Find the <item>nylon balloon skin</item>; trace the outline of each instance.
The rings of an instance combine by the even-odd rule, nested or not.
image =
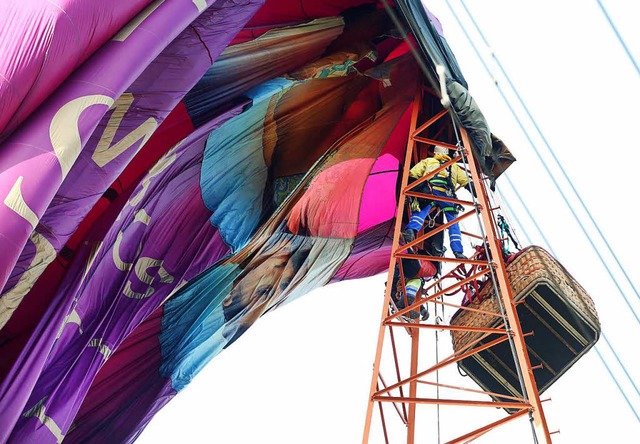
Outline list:
[[[82,63],[138,13],[153,0],[133,0],[125,3],[107,2],[81,2],[74,0],[45,1],[41,0],[5,0],[2,5],[3,11],[0,17],[0,27],[3,36],[0,40],[0,122],[0,142],[4,140]]]
[[[0,233],[5,253],[0,259],[0,284],[5,284],[33,230],[80,154],[105,113],[166,46],[197,18],[205,6],[210,6],[212,2],[196,4],[187,0],[167,0],[157,2],[152,12],[146,11],[101,48],[94,56],[77,70],[48,98],[46,106],[42,106],[8,139],[4,142],[0,151],[0,195],[6,196],[5,205],[0,206]]]
[[[111,183],[118,178],[140,148],[153,134],[160,124],[209,67],[213,58],[218,56],[226,46],[234,32],[240,29],[261,3],[246,3],[245,8],[214,5],[207,9],[183,32],[174,39],[115,102],[110,110],[104,115],[84,146],[48,206],[22,252],[2,293],[8,292],[18,284],[23,288],[14,290],[12,297],[16,301],[29,290],[46,264],[55,258],[53,252],[58,253]],[[37,249],[36,241],[46,246]],[[180,61],[180,69],[175,68]],[[47,250],[46,257],[42,250]]]
[[[418,72],[410,57],[397,50],[400,40],[388,36],[392,25],[382,10],[365,2],[267,1],[261,9],[259,2],[194,2],[167,0],[154,3],[148,13],[92,54],[0,147],[0,192],[15,190],[9,206],[5,204],[0,233],[12,236],[2,263],[11,278],[2,296],[0,347],[11,358],[0,367],[0,439],[9,442],[132,442],[159,409],[188,384],[208,362],[233,343],[264,314],[332,282],[377,274],[388,266],[390,238],[396,207],[396,185],[406,140]],[[74,96],[80,100],[67,109],[78,123],[71,135],[59,135],[54,111]],[[7,309],[11,292],[22,295],[21,303]],[[121,54],[127,54],[121,67],[109,68]]]
[[[196,225],[183,219],[185,207],[179,207],[180,216],[154,206],[153,201],[164,196],[154,185],[167,187],[167,192],[190,196],[188,192],[173,182],[182,184],[188,176],[197,191],[200,187],[210,206],[218,205],[226,217],[234,214],[224,208],[225,201],[237,206],[239,200],[246,203],[262,201],[260,182],[265,182],[266,175],[261,178],[248,167],[250,147],[254,143],[260,154],[253,163],[267,172],[261,153],[263,137],[249,122],[263,123],[270,103],[263,89],[281,91],[287,87],[285,82],[269,82],[273,85],[257,89],[256,93],[263,101],[254,104],[247,112],[226,123],[208,137],[210,141],[204,153],[203,171],[215,171],[207,166],[207,150],[227,152],[220,158],[229,160],[238,171],[250,175],[230,174],[232,184],[218,188],[227,191],[227,197],[220,203],[210,200],[218,189],[208,187],[206,174],[200,172],[202,182],[198,188],[198,169],[188,169],[179,161],[184,155],[191,160],[190,151],[201,152],[201,147],[189,145],[189,151],[182,153],[180,147],[166,156],[150,173],[150,186],[145,179],[128,201],[135,206],[120,214],[120,218],[104,239],[102,251],[92,260],[92,266],[88,271],[76,274],[78,280],[82,281],[84,274],[94,276],[88,284],[80,284],[74,297],[79,303],[69,311],[78,323],[66,323],[61,335],[51,353],[27,404],[37,405],[49,393],[46,400],[39,404],[48,410],[50,418],[67,417],[69,411],[78,407],[71,397],[82,396],[82,388],[99,369],[105,355],[100,350],[115,350],[119,345],[119,341],[129,333],[129,329],[139,323],[146,315],[142,302],[151,309],[164,300],[172,287],[163,284],[163,290],[153,285],[153,277],[147,287],[138,285],[148,276],[146,271],[138,272],[138,265],[144,262],[153,267],[159,265],[156,258],[162,241],[153,236],[153,227],[157,226],[162,239],[180,239],[192,246],[202,246],[202,240],[168,236],[168,227],[163,221],[172,221],[173,233],[180,234],[183,229],[190,233],[203,231],[194,228],[210,217],[201,204],[198,213],[202,219]],[[343,88],[340,79],[322,79],[314,82],[322,85],[323,94],[313,94],[312,96],[325,96],[332,91],[336,101],[341,101]],[[115,300],[115,305],[104,306],[104,301],[94,299],[102,294],[117,293],[118,288],[137,304],[136,310]],[[159,281],[177,286],[184,278],[164,260],[158,273]],[[33,418],[27,417],[19,422],[11,440],[20,441],[25,435],[20,433]],[[59,380],[58,372],[53,370],[71,359],[75,361],[65,375],[66,384]],[[222,220],[220,230],[228,235],[244,231],[236,225],[227,227]],[[313,114],[314,107],[291,108],[291,112]],[[246,196],[251,190],[250,183],[257,181],[255,198],[249,201]],[[251,218],[245,209],[244,220],[252,221],[254,229],[260,213]],[[238,127],[244,130],[246,142],[237,141]],[[280,119],[291,122],[297,120],[305,121],[304,117],[292,120],[288,114],[281,114]],[[189,256],[185,247],[174,247],[184,258]],[[224,184],[224,176],[217,174],[214,179],[217,185]],[[203,269],[190,265],[189,271],[194,274]],[[209,254],[207,259],[214,261],[225,253],[220,255]],[[140,242],[144,238],[152,250],[148,251]],[[243,197],[233,196],[233,190],[239,190]],[[117,324],[105,323],[103,319],[117,320]],[[96,331],[87,319],[95,319]],[[279,137],[284,137],[288,131],[280,130]],[[293,138],[298,131],[294,126],[291,130]],[[222,171],[230,171],[224,165],[219,165]],[[205,238],[216,238],[204,231]],[[186,197],[191,204],[195,203],[193,197]],[[166,165],[174,154],[177,159]],[[179,176],[170,180],[172,171]],[[80,325],[82,329],[82,336],[77,334]],[[237,222],[238,218],[230,217],[231,222]],[[138,258],[134,269],[132,260]],[[91,281],[100,286],[92,288]],[[110,287],[104,287],[104,282],[109,282]],[[160,254],[166,258],[169,251]],[[76,287],[74,283],[63,287]],[[296,87],[287,90],[295,93]],[[165,202],[174,201],[170,196]],[[85,338],[94,337],[87,343]],[[68,426],[62,422],[61,429]],[[147,195],[151,203],[144,199]],[[306,86],[302,91],[308,93]]]

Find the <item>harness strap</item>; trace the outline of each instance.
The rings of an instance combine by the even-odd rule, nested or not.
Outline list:
[[[451,174],[451,170],[452,166],[451,165],[445,169],[446,173],[445,177],[439,176],[440,173],[428,181],[431,184],[435,186],[439,186],[445,189],[449,192],[454,193],[455,187],[452,181]],[[441,166],[447,162],[439,161]]]

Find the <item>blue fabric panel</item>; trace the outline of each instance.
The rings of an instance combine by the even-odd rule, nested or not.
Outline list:
[[[166,303],[162,323],[162,331],[159,336],[162,353],[161,376],[171,379],[173,389],[180,392],[202,368],[222,350],[230,338],[225,336],[224,328],[225,320],[222,302],[229,292],[235,279],[241,270],[237,264],[227,264],[215,268],[204,274],[191,285],[189,285]]]
[[[243,247],[256,227],[261,217],[263,206],[263,195],[268,173],[263,154],[263,137],[264,121],[271,98],[293,82],[283,79],[275,79],[249,91],[249,97],[253,99],[253,106],[242,114],[227,122],[210,134],[205,149],[200,181],[203,201],[208,209],[212,212],[211,223],[218,228],[223,239],[234,252]]]

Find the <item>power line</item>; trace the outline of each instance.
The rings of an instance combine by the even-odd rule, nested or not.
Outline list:
[[[541,237],[546,248],[550,251],[553,256],[558,257],[543,232],[540,228],[536,220],[525,204],[520,194],[517,189],[511,181],[506,171],[503,176],[514,193],[520,204],[524,209],[529,219],[533,224],[536,230]],[[621,394],[637,419],[640,421],[640,416],[612,371],[599,349],[599,345],[597,343],[594,350]],[[600,336],[605,342],[613,354],[616,360],[640,397],[640,392],[638,388],[606,336],[602,331]],[[530,240],[531,238],[514,213],[514,217],[521,227],[525,237]],[[501,198],[505,203],[508,208],[514,208],[509,202],[506,196],[501,195]]]
[[[619,42],[622,46],[630,61],[633,65],[637,73],[640,77],[640,67],[639,67],[623,39],[617,28],[610,17],[601,1],[600,0],[596,0],[601,10],[608,22],[616,36]]]
[[[541,237],[545,245],[549,250],[553,256],[558,257],[546,238],[543,232],[540,228],[536,220],[530,212],[524,202],[521,196],[505,172],[504,175],[508,184],[514,192],[518,200]],[[640,421],[640,416],[621,386],[608,365],[600,351],[597,343],[594,349],[595,349],[596,353],[630,408],[638,420]],[[614,356],[619,365],[634,388],[637,394],[640,396],[640,391],[624,365],[620,359],[617,353],[603,331],[600,336],[605,342]],[[521,228],[526,238],[531,239],[524,228]],[[501,198],[506,202],[507,206],[511,208],[505,195]],[[522,223],[518,224],[523,227]]]
[[[583,224],[564,194],[560,191],[560,186],[544,161],[539,151],[502,90],[498,82],[495,78],[455,12],[451,6],[448,0],[444,0],[485,69],[494,81],[496,87],[545,170],[581,229],[585,237],[600,260],[618,291],[625,301],[636,321],[640,326],[640,319],[618,283],[608,265],[596,247]],[[539,127],[502,66],[493,52],[492,56],[500,68],[509,85],[552,156],[578,200],[605,244],[630,285],[640,300],[640,295],[633,284],[595,221],[566,173],[565,169],[561,165]],[[464,4],[464,0],[460,0],[466,12],[486,45],[490,46],[471,14]]]
[[[560,188],[558,183],[547,166],[534,143],[502,91],[497,81],[493,81],[497,88],[537,156],[576,221],[596,254],[605,268],[611,280],[619,291],[636,320],[640,324],[640,319],[613,275],[609,267],[599,252],[573,208]],[[566,180],[592,222],[598,233],[605,243],[615,260],[637,295],[638,293],[605,238],[583,201],[578,192],[555,156],[550,146],[509,77],[494,53],[492,51],[492,57],[496,62],[527,115],[563,173]],[[631,377],[616,351],[603,333],[602,336],[605,342],[609,347],[623,371],[639,395],[640,391]],[[490,75],[495,79],[455,13],[447,0],[448,6],[483,65]],[[460,0],[473,25],[487,47],[491,47],[475,20],[466,6],[464,0]],[[536,221],[527,209],[530,219]],[[550,245],[543,234],[543,239],[548,246]],[[515,190],[514,185],[510,183],[511,187]],[[638,416],[634,408],[634,413]]]
[[[484,68],[494,81],[496,87],[531,146],[568,207],[605,268],[636,319],[640,325],[640,320],[614,278],[609,268],[589,237],[587,232],[564,195],[560,191],[560,187],[543,160],[531,138],[499,85],[497,80],[492,74],[490,70],[448,0],[444,0]],[[638,293],[601,232],[598,226],[589,213],[583,201],[558,161],[541,131],[496,56],[492,52],[492,55],[526,113],[562,171],[565,178],[571,187],[599,234],[606,244],[615,260],[639,298]],[[596,346],[597,354],[629,406],[639,421],[640,417],[617,380],[600,352]],[[603,332],[601,335],[611,350],[620,366],[636,391],[640,394],[636,385]],[[506,174],[507,179],[528,215],[540,233],[548,247],[548,242],[514,186]],[[463,7],[486,45],[491,47],[463,1],[461,0]],[[553,250],[549,247],[554,255]]]
[[[618,283],[608,265],[596,247],[587,231],[564,194],[560,190],[560,186],[546,164],[531,137],[506,96],[499,83],[477,48],[449,1],[445,0],[450,11],[469,42],[474,52],[488,74],[492,78],[497,89],[519,127],[568,208],[604,267],[638,323],[640,326],[640,319]],[[607,246],[614,259],[640,300],[640,295],[626,273],[594,219],[584,203],[580,195],[558,160],[541,130],[501,64],[492,51],[492,57],[498,65],[509,86],[516,96],[519,102],[560,169],[569,185],[603,241]],[[479,35],[487,47],[491,47],[463,0],[459,0]]]
[[[640,301],[640,294],[631,280],[605,237],[572,182],[567,173],[556,156],[549,143],[518,92],[517,88],[514,86],[502,65],[492,50],[491,55],[525,112],[530,121],[546,147],[548,152],[555,162],[572,191],[605,245],[638,299]],[[575,213],[565,197],[564,193],[560,193],[563,199],[569,208],[582,230],[584,234],[610,275],[611,271],[594,244],[580,220]],[[462,5],[478,33],[487,47],[491,48],[491,46],[482,32],[466,5],[465,0],[460,0]],[[560,188],[534,144],[532,144],[535,153],[557,188],[560,192]],[[628,300],[626,296],[612,276],[612,279],[640,325],[640,320]],[[447,4],[455,17],[455,15],[448,1],[446,0]],[[456,19],[461,27],[460,22],[456,15]],[[498,86],[497,80],[495,83]]]

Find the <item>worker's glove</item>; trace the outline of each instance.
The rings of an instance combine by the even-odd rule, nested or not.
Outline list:
[[[421,210],[418,199],[414,198],[411,201],[411,208],[412,212],[418,212]]]
[[[459,213],[464,211],[465,209],[463,205],[459,204],[455,204],[454,207],[455,211]]]
[[[465,187],[476,199],[477,197],[477,196],[474,184],[472,183],[474,182],[469,182]]]

